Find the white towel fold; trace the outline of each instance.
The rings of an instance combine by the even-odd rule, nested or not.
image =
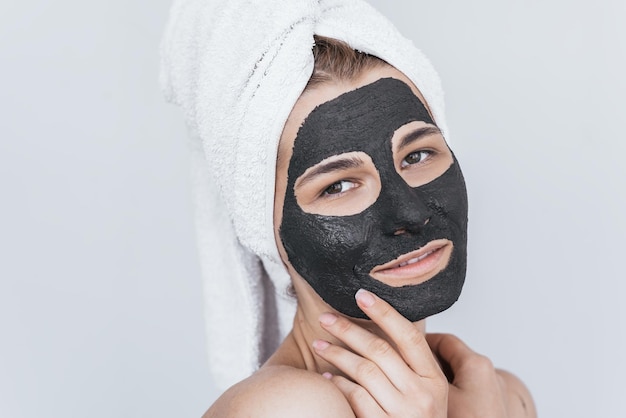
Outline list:
[[[173,5],[162,44],[161,84],[167,98],[182,107],[192,139],[193,170],[199,250],[204,283],[209,364],[216,384],[223,389],[253,373],[275,349],[291,327],[296,301],[286,292],[290,279],[279,257],[274,237],[273,222],[275,167],[278,143],[285,121],[312,73],[313,65],[312,47],[314,34],[342,40],[356,49],[379,57],[400,70],[414,82],[425,98],[438,125],[446,135],[442,92],[438,76],[427,59],[408,40],[401,36],[389,21],[362,0],[176,0]]]

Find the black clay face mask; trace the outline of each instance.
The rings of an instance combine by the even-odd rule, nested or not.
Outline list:
[[[279,234],[290,262],[294,268],[331,307],[351,317],[367,318],[356,304],[354,296],[359,288],[370,290],[388,302],[410,321],[417,321],[447,309],[458,299],[464,282],[466,266],[467,200],[464,180],[456,158],[443,174],[426,184],[416,187],[409,186],[396,170],[393,157],[392,138],[396,130],[412,121],[421,121],[435,125],[424,106],[404,82],[392,78],[385,78],[344,94],[317,107],[309,114],[297,134],[288,170],[288,181]],[[377,200],[359,213],[346,216],[331,216],[308,213],[299,206],[294,190],[295,182],[309,168],[329,157],[355,151],[367,153],[378,171],[381,187]],[[370,277],[372,269],[418,249],[436,239],[447,239],[453,243],[452,253],[446,267],[428,280],[420,284],[394,287]]]

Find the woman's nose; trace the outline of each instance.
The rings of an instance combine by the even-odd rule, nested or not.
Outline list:
[[[381,189],[379,212],[381,218],[384,233],[388,235],[401,235],[405,233],[415,233],[420,231],[429,221],[432,215],[431,211],[427,206],[424,199],[419,191],[410,187],[402,180],[403,185],[398,185]]]

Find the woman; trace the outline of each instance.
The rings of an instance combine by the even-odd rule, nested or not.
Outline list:
[[[206,413],[210,417],[268,416],[399,417],[536,416],[531,397],[521,382],[510,374],[495,370],[488,359],[472,352],[457,337],[425,333],[425,318],[448,308],[458,298],[465,276],[467,202],[461,171],[443,136],[445,125],[436,93],[426,100],[429,89],[415,70],[410,76],[375,56],[357,52],[349,45],[331,38],[315,37],[313,72],[285,119],[278,115],[269,119],[281,125],[272,192],[272,239],[298,300],[292,330],[258,371],[229,388]],[[236,120],[227,127],[238,137],[246,137],[246,126],[262,129],[257,115],[248,115],[255,98],[264,94],[257,86],[270,84],[271,70],[281,58],[280,50],[273,55],[267,68],[255,73],[270,54],[266,48],[255,60],[253,71],[246,75],[241,92],[253,86],[238,126]],[[330,22],[374,19],[383,26],[385,22],[369,8],[358,1],[328,2],[311,20],[318,34],[341,26],[322,23],[326,12]],[[246,238],[245,228],[237,225],[237,199],[227,195],[242,189],[224,189],[219,166],[213,173],[234,225],[234,233],[244,248],[258,254],[275,287],[280,288],[280,280],[258,246]],[[201,122],[195,126],[209,156],[222,152],[222,147],[212,148],[218,134]],[[234,114],[243,94],[226,90],[222,97]],[[299,36],[292,22],[280,46]],[[193,116],[218,109],[194,105]],[[285,56],[291,57],[305,49],[299,44]],[[214,34],[227,31],[218,18]],[[260,299],[264,306],[275,304],[267,295]],[[254,160],[238,155],[236,161],[254,164]],[[404,53],[407,45],[388,41]],[[257,11],[279,11],[266,5]],[[272,136],[256,135],[271,144]],[[255,20],[263,20],[263,14],[251,13]],[[344,8],[344,15],[338,20],[336,11]],[[423,81],[420,90],[412,80]],[[295,72],[282,73],[288,79]],[[229,15],[230,8],[217,16]]]

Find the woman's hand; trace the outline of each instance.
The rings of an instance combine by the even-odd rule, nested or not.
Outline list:
[[[449,418],[483,417],[490,418],[536,417],[535,407],[529,392],[520,380],[508,373],[496,370],[489,358],[474,352],[457,337],[447,334],[428,334],[426,338],[434,353],[440,360],[446,369],[450,370],[449,406],[448,413]]]
[[[412,323],[402,316],[386,302],[369,292],[360,289],[356,296],[359,307],[385,332],[390,342],[375,335],[343,317],[327,313],[319,318],[324,329],[347,345],[352,351],[317,339],[313,344],[315,350],[318,355],[345,373],[352,381],[340,376],[324,375],[333,381],[349,402],[357,418],[389,417],[410,418],[415,417],[442,418],[447,417],[448,395],[448,382],[431,351],[423,333]]]

